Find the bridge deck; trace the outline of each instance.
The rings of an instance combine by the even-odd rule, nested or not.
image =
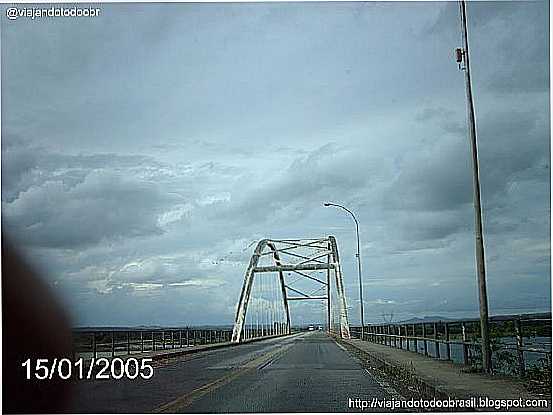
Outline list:
[[[395,397],[394,391],[387,390],[376,380],[363,369],[359,362],[324,333],[314,332],[300,337],[276,358],[217,390],[207,394],[189,406],[178,411],[189,413],[239,413],[312,412],[347,412],[360,410],[348,407],[348,398],[369,400],[373,398],[388,399]]]
[[[461,372],[459,367],[444,361],[438,361],[413,353],[357,340],[340,340],[338,344],[323,332],[309,332],[237,345],[231,347],[207,350],[193,354],[179,356],[155,362],[155,375],[150,379],[91,380],[77,382],[75,398],[72,412],[113,413],[138,413],[155,412],[178,413],[213,413],[340,412],[360,412],[360,407],[349,407],[349,399],[371,401],[375,399],[400,400],[411,397],[404,390],[406,385],[395,385],[397,378],[383,376],[369,367],[358,357],[361,349],[382,360],[404,367],[412,367],[419,378],[437,387],[448,396],[462,399],[484,396],[494,399],[533,399],[537,398],[525,390],[520,382],[515,380]],[[371,407],[368,411],[392,411],[381,407]]]
[[[249,412],[336,412],[360,411],[348,406],[348,399],[391,398],[393,390],[384,387],[361,366],[358,360],[322,332],[310,332],[281,338],[277,338],[184,356],[156,363],[155,375],[147,381],[142,379],[129,380],[81,381],[77,383],[73,412],[113,413],[130,412],[210,413]]]

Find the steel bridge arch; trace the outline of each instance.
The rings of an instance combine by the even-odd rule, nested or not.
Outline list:
[[[289,335],[291,328],[289,302],[287,291],[288,287],[285,282],[284,271],[296,272],[306,277],[312,278],[299,271],[319,270],[328,269],[327,292],[327,297],[329,312],[329,330],[330,328],[330,273],[334,271],[335,281],[339,307],[340,323],[340,330],[339,335],[344,338],[350,338],[350,333],[347,312],[347,308],[343,283],[343,276],[340,263],[337,243],[334,236],[328,236],[327,238],[313,239],[274,240],[270,239],[263,239],[258,242],[247,267],[236,313],[231,342],[238,343],[242,341],[243,331],[252,288],[256,272],[278,272],[278,278],[282,296],[283,305],[286,316],[286,324],[285,333]],[[325,254],[309,258],[290,253],[296,247],[311,247],[316,242],[308,242],[302,245],[302,241],[315,241],[319,244],[327,244],[328,250]],[[281,260],[280,252],[307,259],[299,263],[286,264]],[[271,267],[257,267],[261,256],[269,253],[275,265]],[[328,261],[326,265],[317,259],[324,255],[328,255]],[[277,244],[290,244],[287,248],[278,249]],[[264,252],[265,248],[269,248],[269,252]],[[294,299],[304,299],[300,297]],[[305,299],[309,299],[307,295]]]

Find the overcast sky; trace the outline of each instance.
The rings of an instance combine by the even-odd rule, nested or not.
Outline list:
[[[435,315],[455,317],[477,315],[470,149],[467,139],[464,75],[455,62],[453,50],[461,45],[457,3],[384,3],[105,4],[99,18],[6,19],[4,6],[1,18],[2,80],[2,229],[15,239],[71,309],[75,325],[231,324],[253,242],[262,238],[292,238],[336,235],[341,253],[351,322],[359,322],[354,227],[350,217],[339,210],[321,207],[324,201],[340,202],[355,211],[360,220],[366,321],[381,321],[384,312],[397,319]],[[480,2],[468,4],[471,56],[480,156],[490,314],[550,311],[550,218],[549,9],[546,1],[526,2]],[[292,308],[293,323],[322,319],[321,307],[296,304]]]

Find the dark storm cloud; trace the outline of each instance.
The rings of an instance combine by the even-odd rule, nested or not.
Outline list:
[[[549,88],[549,38],[548,26],[549,6],[547,1],[522,1],[490,2],[482,1],[469,4],[468,17],[470,34],[469,41],[473,62],[485,56],[491,57],[491,64],[487,67],[474,67],[474,74],[481,78],[480,84],[484,85],[491,92],[502,95],[512,93],[546,92]],[[459,8],[456,2],[447,7],[443,7],[435,22],[427,28],[426,34],[434,35],[442,35],[456,25],[459,26]],[[497,36],[488,36],[492,30]],[[462,38],[458,37],[459,46]]]
[[[517,109],[508,111],[493,111],[485,114],[481,121],[479,130],[481,165],[487,168],[482,174],[483,185],[493,198],[495,193],[502,190],[518,176],[528,172],[537,180],[549,181],[549,121],[543,114],[532,109],[526,111]]]
[[[67,188],[71,188],[84,181],[87,174],[95,170],[125,171],[144,172],[152,168],[161,169],[161,164],[150,157],[138,155],[103,154],[71,155],[51,151],[44,147],[36,146],[16,136],[4,135],[2,146],[2,153],[6,160],[2,164],[2,201],[12,202],[19,197],[20,193],[26,191],[32,186],[39,187],[47,181],[55,179],[63,184]]]
[[[7,230],[14,233],[21,242],[33,246],[70,249],[78,249],[104,241],[112,241],[130,238],[158,235],[164,232],[158,221],[159,215],[178,202],[183,202],[180,198],[161,190],[159,183],[165,178],[164,165],[146,156],[107,154],[71,155],[52,152],[44,148],[31,145],[24,140],[11,141],[7,136],[3,143],[2,185],[3,216]]]
[[[239,182],[236,189],[230,189],[233,196],[230,200],[221,201],[206,212],[210,219],[240,226],[246,226],[254,224],[257,228],[281,222],[291,223],[304,217],[316,207],[320,208],[322,201],[331,196],[339,199],[357,191],[361,192],[384,180],[391,170],[390,163],[367,154],[359,153],[353,148],[332,143],[328,143],[291,160],[288,166],[278,169],[262,168],[246,184]]]
[[[448,129],[443,127],[444,123],[456,118],[452,112],[429,109],[424,111],[419,119],[428,122],[435,122],[442,127],[444,134],[436,133],[430,139],[432,146],[417,154],[413,154],[404,165],[388,196],[389,208],[412,210],[421,209],[425,211],[456,210],[472,202],[473,195],[472,178],[467,172],[471,170],[470,145],[465,135],[457,134],[448,134]],[[481,178],[486,200],[491,202],[499,194],[519,175],[530,170],[536,180],[548,180],[549,156],[547,150],[548,134],[547,136],[548,123],[541,114],[531,111],[522,111],[518,110],[493,110],[481,117],[478,130]]]
[[[167,203],[172,201],[170,197],[161,193],[156,185],[123,178],[113,173],[93,172],[85,176],[81,182],[69,184],[62,179],[45,181],[39,188],[32,186],[25,191],[20,193],[17,199],[3,207],[4,215],[10,219],[6,221],[7,231],[17,231],[17,237],[21,242],[34,246],[76,249],[105,240],[116,240],[122,238],[151,236],[162,233],[156,216]]]

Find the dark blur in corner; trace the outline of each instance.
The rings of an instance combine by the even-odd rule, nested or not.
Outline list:
[[[26,370],[21,364],[26,360],[31,358],[31,368],[35,367],[37,358],[48,359],[50,363],[55,358],[71,358],[72,342],[70,324],[68,317],[46,283],[41,279],[39,274],[28,265],[6,237],[2,234],[2,322],[3,326],[2,399],[4,413],[53,413],[67,410],[70,394],[71,380],[62,380],[54,376],[53,380],[26,379]]]

